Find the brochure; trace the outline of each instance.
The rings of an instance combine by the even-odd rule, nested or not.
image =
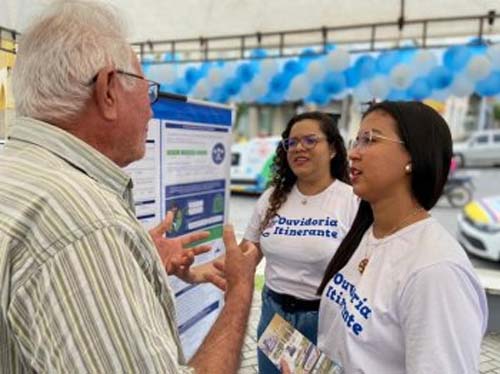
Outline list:
[[[343,374],[345,370],[339,365],[331,360],[315,346],[315,345],[280,316],[276,313],[273,318],[263,333],[258,342],[258,347],[273,363],[278,368],[280,368],[280,360],[285,359],[293,374]]]

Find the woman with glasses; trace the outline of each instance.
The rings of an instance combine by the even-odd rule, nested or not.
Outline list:
[[[362,199],[354,222],[329,264],[318,291],[321,296],[318,344],[321,350],[344,367],[345,373],[479,373],[480,345],[487,321],[487,306],[484,292],[471,264],[460,245],[428,212],[439,199],[447,178],[452,154],[452,143],[448,126],[441,116],[430,107],[418,102],[382,102],[373,106],[364,114],[358,135],[352,144],[349,153],[352,186],[356,195]]]
[[[282,134],[283,140],[277,148],[271,187],[260,197],[243,239],[255,243],[266,258],[265,283],[262,295],[262,311],[257,333],[259,338],[276,312],[316,344],[319,301],[316,291],[329,260],[349,229],[357,211],[358,201],[349,184],[347,155],[343,140],[339,133],[336,117],[320,112],[310,112],[293,116]],[[266,374],[280,372],[259,350],[258,354],[259,372]]]

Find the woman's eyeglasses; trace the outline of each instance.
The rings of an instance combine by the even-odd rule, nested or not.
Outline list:
[[[293,137],[284,139],[280,142],[285,151],[294,150],[298,145],[300,143],[304,149],[309,150],[314,148],[319,141],[325,139],[325,137],[314,135],[308,135],[298,138]]]
[[[399,139],[395,139],[383,136],[377,133],[372,130],[369,130],[358,135],[356,138],[349,141],[348,148],[352,150],[353,149],[357,148],[361,149],[365,148],[373,143],[378,139],[382,139],[388,141],[396,143],[404,144],[404,142]]]

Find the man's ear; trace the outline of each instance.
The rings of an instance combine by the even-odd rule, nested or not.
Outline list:
[[[107,120],[116,120],[118,116],[117,97],[118,90],[120,89],[115,69],[111,65],[100,70],[97,75],[97,79],[95,83],[94,95],[97,108],[99,113]]]

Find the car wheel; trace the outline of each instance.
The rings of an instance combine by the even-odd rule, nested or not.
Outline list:
[[[472,197],[472,192],[469,188],[462,186],[457,186],[448,190],[446,194],[447,199],[452,207],[464,207],[467,203],[471,201]]]

